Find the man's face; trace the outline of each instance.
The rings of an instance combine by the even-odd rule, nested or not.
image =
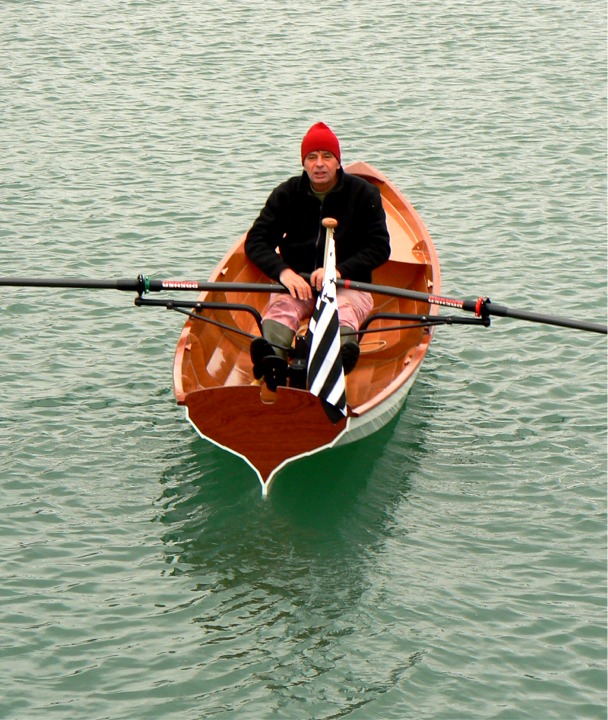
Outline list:
[[[305,157],[303,165],[306,172],[310,180],[312,188],[318,192],[324,192],[332,188],[335,184],[337,180],[337,172],[341,164],[334,155],[329,151],[317,150],[311,152]]]

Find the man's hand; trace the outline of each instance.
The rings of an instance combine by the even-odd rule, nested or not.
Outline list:
[[[324,268],[317,268],[311,275],[311,284],[319,293],[322,289],[324,278]],[[338,279],[342,278],[340,272],[336,269],[336,278]]]
[[[312,288],[306,280],[289,268],[287,268],[281,272],[279,279],[281,283],[288,289],[292,297],[304,300],[308,300],[312,299]]]

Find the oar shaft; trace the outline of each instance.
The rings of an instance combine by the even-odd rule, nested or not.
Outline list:
[[[97,280],[76,278],[36,278],[0,277],[0,286],[51,288],[86,289],[108,289],[141,293],[148,292],[177,291],[257,292],[264,293],[272,292],[279,293],[288,291],[283,285],[272,283],[203,282],[184,280],[156,280],[141,276],[136,279]]]
[[[486,310],[489,314],[501,317],[506,317],[539,323],[599,333],[603,334],[607,334],[607,328],[605,325],[544,314],[534,313],[526,311],[514,310],[502,305],[497,305],[489,301],[485,303]]]
[[[96,280],[73,278],[31,278],[9,277],[0,277],[0,286],[25,287],[54,288],[95,289],[110,289],[126,291],[139,291],[140,285],[140,279],[135,279]]]
[[[477,300],[465,300],[439,296],[410,290],[353,281],[337,280],[338,285],[364,291],[416,300],[434,305],[453,308],[482,315],[507,317],[545,324],[582,330],[604,334],[608,334],[608,329],[605,325],[544,314],[515,310],[502,305],[494,304],[489,300],[481,298]]]
[[[183,280],[155,280],[141,275],[136,279],[95,280],[76,278],[36,278],[0,277],[0,286],[88,289],[108,289],[140,293],[170,291],[197,291],[273,293],[284,293],[288,291],[282,284],[272,283],[205,282]],[[486,317],[491,315],[511,318],[604,334],[608,333],[606,325],[526,311],[514,310],[482,298],[475,300],[459,299],[434,295],[406,289],[347,280],[337,280],[337,285],[363,291],[389,295],[475,313]],[[307,279],[311,276],[303,274]]]
[[[477,301],[473,300],[465,300],[439,296],[412,290],[348,280],[337,280],[337,285],[357,290],[379,294],[383,294],[415,300],[441,306],[475,312],[477,307]]]
[[[268,283],[250,283],[228,282],[205,282],[181,280],[155,280],[151,279],[146,281],[145,292],[178,291],[190,291],[231,292],[283,293],[289,292],[282,284]]]

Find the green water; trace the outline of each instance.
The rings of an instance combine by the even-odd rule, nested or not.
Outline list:
[[[183,320],[163,310],[135,308],[128,293],[0,288],[1,454],[0,717],[18,720],[198,720],[203,718],[572,720],[606,718],[606,342],[603,336],[498,318],[490,329],[440,328],[403,413],[377,437],[297,464],[277,477],[267,501],[248,467],[197,438],[173,402],[171,361]],[[430,230],[442,263],[444,295],[485,296],[511,307],[606,322],[606,23],[604,2],[426,1],[411,3],[335,0],[295,4],[241,0],[220,4],[168,0],[4,1],[0,5],[1,275],[205,278],[238,236],[247,229],[274,184],[299,170],[299,143],[308,126],[322,118],[339,133],[345,161],[368,160],[394,181],[415,205]]]

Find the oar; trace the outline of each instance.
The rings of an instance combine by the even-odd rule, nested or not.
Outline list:
[[[155,280],[141,274],[137,279],[94,280],[77,278],[46,278],[0,277],[0,286],[54,288],[93,289],[109,289],[141,293],[168,291],[207,291],[230,292],[287,292],[286,288],[280,284],[268,283],[207,282],[183,280]]]
[[[405,289],[346,280],[337,280],[337,285],[358,290],[422,301],[430,304],[463,310],[469,312],[473,312],[480,317],[499,316],[576,329],[604,334],[608,332],[608,326],[594,323],[550,315],[512,309],[505,306],[492,303],[489,298],[479,298],[475,300],[465,300],[439,296]]]
[[[244,283],[179,280],[157,280],[141,275],[136,279],[95,280],[72,278],[46,278],[0,277],[0,286],[90,289],[110,289],[142,293],[168,291],[198,291],[279,293],[288,291],[283,285],[272,283]],[[608,332],[608,326],[594,323],[550,315],[512,309],[493,303],[487,298],[479,298],[475,300],[445,297],[399,288],[347,280],[337,280],[337,285],[363,291],[405,298],[474,313],[480,317],[499,316],[604,334]]]

